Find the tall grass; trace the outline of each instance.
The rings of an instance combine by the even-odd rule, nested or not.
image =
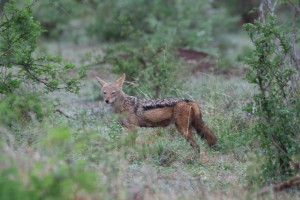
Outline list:
[[[179,135],[174,127],[151,129],[139,128],[136,136],[121,130],[114,117],[104,103],[90,100],[91,96],[96,96],[97,91],[91,89],[96,82],[89,81],[78,96],[61,95],[61,109],[73,118],[68,118],[58,113],[52,114],[41,123],[36,124],[32,123],[19,129],[21,134],[29,133],[35,136],[35,140],[29,144],[25,140],[22,144],[17,143],[13,135],[7,130],[1,129],[2,136],[0,148],[2,153],[1,172],[10,176],[2,176],[0,184],[7,186],[0,189],[2,199],[9,199],[6,194],[16,193],[15,199],[25,199],[26,195],[32,199],[38,198],[73,199],[79,198],[94,199],[216,199],[224,198],[237,199],[245,199],[249,194],[247,190],[246,169],[250,162],[249,153],[254,143],[249,136],[251,129],[251,120],[241,109],[249,99],[251,87],[240,78],[227,79],[221,76],[217,77],[203,74],[197,76],[185,77],[186,83],[181,93],[189,96],[201,105],[205,122],[216,134],[218,138],[218,144],[215,150],[209,148],[199,137],[194,136],[201,147],[200,155],[196,153],[185,140]]]

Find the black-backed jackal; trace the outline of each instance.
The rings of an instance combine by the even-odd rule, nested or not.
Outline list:
[[[136,97],[125,94],[122,90],[122,86],[125,79],[125,73],[120,78],[113,83],[108,83],[97,77],[96,77],[102,88],[105,102],[110,105],[114,113],[120,113],[124,114],[119,120],[123,126],[130,129],[135,126],[144,127],[164,127],[174,123],[179,132],[183,135],[193,148],[200,152],[200,148],[193,138],[192,131],[192,126],[200,136],[206,140],[209,146],[214,146],[216,143],[216,136],[205,124],[202,119],[202,116],[200,108],[197,103],[187,99],[179,98],[151,99],[139,99]]]

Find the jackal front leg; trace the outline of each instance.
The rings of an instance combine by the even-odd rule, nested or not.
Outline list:
[[[122,127],[126,129],[124,132],[125,132],[125,134],[131,133],[135,133],[137,132],[136,127],[134,124],[130,123],[130,121],[126,118],[119,118],[118,120]]]
[[[133,144],[135,144],[135,143],[137,136],[137,131],[134,124],[130,123],[130,121],[126,118],[120,118],[119,121],[121,123],[122,127],[122,132],[125,136],[127,142],[129,142]]]

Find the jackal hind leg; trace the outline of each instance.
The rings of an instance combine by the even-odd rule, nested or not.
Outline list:
[[[200,148],[199,146],[194,139],[192,134],[192,130],[190,125],[189,124],[189,128],[187,123],[177,122],[175,123],[177,130],[178,130],[180,134],[182,134],[189,143],[197,152],[198,153],[200,153]]]

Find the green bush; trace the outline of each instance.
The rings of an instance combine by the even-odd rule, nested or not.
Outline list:
[[[45,55],[39,56],[36,51],[38,39],[41,34],[42,30],[40,26],[40,23],[33,18],[30,5],[18,6],[14,2],[5,4],[4,15],[1,16],[0,20],[0,69],[3,73],[0,74],[0,94],[6,95],[4,94],[14,93],[14,91],[23,85],[31,85],[33,90],[36,90],[38,84],[43,85],[45,90],[48,91],[64,90],[72,92],[77,92],[79,89],[79,77],[83,77],[84,73],[79,76],[71,78],[67,78],[68,71],[76,67],[72,63],[64,62],[58,57]]]
[[[22,185],[22,183],[20,183],[16,168],[11,167],[7,169],[1,169],[0,172],[0,195],[0,199],[5,200],[16,199],[29,199],[28,196],[25,191],[21,189]]]
[[[33,119],[34,120],[40,121],[46,116],[49,111],[47,108],[47,103],[39,94],[35,93],[22,93],[18,92],[18,93],[9,95],[4,99],[0,102],[0,125],[8,127],[12,127],[17,124],[22,125],[20,124],[25,124]]]
[[[78,198],[84,196],[91,196],[90,192],[97,193],[98,184],[97,175],[94,169],[88,168],[84,159],[79,158],[75,159],[74,157],[76,149],[73,148],[72,135],[73,133],[67,127],[51,128],[45,137],[41,132],[40,135],[41,140],[35,142],[31,149],[31,153],[37,149],[40,150],[34,154],[39,156],[33,156],[23,151],[21,156],[15,159],[17,157],[14,153],[6,154],[1,154],[0,183],[0,198],[4,200],[14,199],[19,200],[58,199],[62,200]],[[11,151],[11,146],[4,147],[5,144],[0,144],[0,152]],[[76,141],[75,146],[80,142]],[[19,146],[15,148],[23,148]],[[0,141],[2,142],[2,137]]]
[[[300,112],[299,107],[299,93],[291,87],[291,81],[295,72],[286,57],[290,54],[290,45],[285,30],[278,24],[275,16],[268,15],[265,21],[257,21],[253,24],[248,24],[244,26],[248,32],[250,38],[255,46],[253,53],[246,61],[250,68],[247,74],[247,80],[251,83],[255,84],[260,91],[253,96],[253,103],[248,104],[246,110],[253,113],[257,120],[252,134],[253,134],[261,149],[256,152],[257,156],[261,160],[259,168],[256,170],[258,174],[252,174],[251,178],[255,180],[260,184],[265,183],[272,183],[283,180],[296,174],[299,169],[299,154],[300,150],[299,135],[300,130],[299,123],[300,119],[299,116]]]

